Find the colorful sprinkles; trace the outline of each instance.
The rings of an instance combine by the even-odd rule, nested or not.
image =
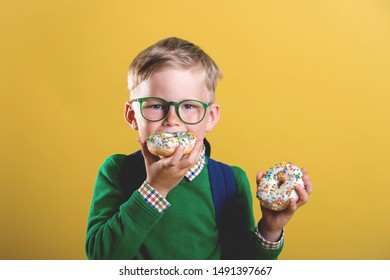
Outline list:
[[[279,211],[286,209],[288,206],[290,198],[298,199],[299,197],[295,190],[295,186],[299,184],[304,187],[301,170],[290,162],[286,163],[282,162],[277,164],[270,168],[260,181],[257,190],[257,197],[260,201],[263,206],[272,210]]]
[[[146,141],[147,146],[151,153],[155,153],[159,150],[171,150],[172,152],[180,145],[186,149],[194,146],[197,140],[196,135],[191,132],[156,132],[148,137]]]

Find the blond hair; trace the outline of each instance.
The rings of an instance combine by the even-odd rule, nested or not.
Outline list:
[[[214,61],[199,47],[188,41],[174,37],[170,37],[157,42],[144,50],[137,55],[129,67],[128,76],[128,86],[130,93],[141,83],[151,77],[155,72],[169,68],[174,68],[186,70],[191,69],[196,69],[200,68],[204,75],[205,83],[206,88],[212,92],[213,100],[218,78],[222,78],[222,74]]]

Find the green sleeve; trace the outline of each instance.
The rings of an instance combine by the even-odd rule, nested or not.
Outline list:
[[[283,245],[277,249],[269,249],[262,247],[255,233],[256,225],[254,220],[252,196],[249,182],[245,171],[238,167],[232,167],[235,175],[238,191],[237,209],[238,217],[236,217],[237,227],[243,227],[242,233],[240,234],[241,238],[239,248],[241,248],[240,257],[244,259],[277,259],[282,250]]]
[[[97,177],[88,220],[86,243],[86,254],[89,259],[133,259],[137,254],[146,237],[150,231],[161,218],[164,212],[159,212],[147,203],[136,190],[130,197],[126,197],[124,191],[120,188],[119,183],[120,167],[126,155],[113,155],[106,159],[99,170]]]

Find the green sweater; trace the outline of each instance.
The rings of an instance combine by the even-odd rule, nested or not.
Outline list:
[[[100,168],[97,178],[89,215],[86,242],[86,252],[89,259],[219,259],[223,258],[232,259],[276,259],[280,253],[282,249],[266,249],[261,246],[254,233],[255,225],[252,208],[252,201],[249,182],[244,171],[237,167],[233,167],[238,189],[237,202],[237,207],[231,210],[228,225],[222,230],[233,236],[233,241],[224,238],[220,240],[215,220],[213,203],[208,174],[208,168],[203,168],[202,172],[191,182],[185,178],[167,195],[166,199],[170,202],[171,206],[160,213],[145,201],[137,190],[130,197],[126,197],[119,187],[119,178],[121,167],[126,156],[118,154],[108,157]]]

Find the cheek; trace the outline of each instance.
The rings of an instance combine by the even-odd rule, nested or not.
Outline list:
[[[147,136],[148,136],[153,133],[154,133],[153,125],[150,124],[152,123],[145,122],[143,119],[140,124],[139,122],[138,128],[139,126],[139,131],[140,135]]]
[[[159,122],[149,122],[145,120],[142,118],[138,124],[139,131],[139,135],[144,138],[146,139],[148,136],[154,133],[162,130],[160,125]]]
[[[206,127],[205,129],[206,124],[202,124],[200,127],[199,125],[195,127],[188,127],[188,130],[192,132],[196,135],[199,140],[203,140],[203,139],[205,135],[205,131]]]

